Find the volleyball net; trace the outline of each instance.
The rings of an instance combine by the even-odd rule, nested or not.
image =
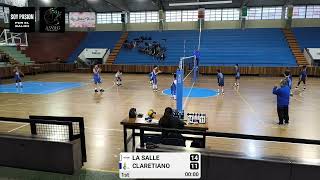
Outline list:
[[[184,42],[184,56],[180,58],[179,65],[179,67],[176,73],[177,77],[176,99],[176,106],[180,117],[183,117],[184,111],[184,109],[195,85],[198,80],[199,72],[200,49],[201,41],[202,28],[202,24],[200,21],[200,25],[198,39],[198,46],[197,48],[193,48],[193,51],[191,56],[186,56],[186,52],[187,48],[186,39]],[[191,78],[191,83],[189,88],[185,88],[184,89],[184,84],[189,85],[189,82]],[[190,53],[191,54],[189,51],[188,54]]]
[[[176,97],[176,101],[177,111],[182,114],[184,113],[183,110],[187,100],[194,86],[198,79],[199,72],[199,68],[198,65],[199,65],[197,56],[196,55],[192,55],[192,56],[185,57],[181,57],[179,63],[179,67],[176,73],[177,77],[177,84]],[[191,88],[188,88],[188,92],[184,92],[185,87],[184,89],[185,84],[190,84],[191,82]],[[183,103],[183,99],[186,94],[186,96],[185,100]]]

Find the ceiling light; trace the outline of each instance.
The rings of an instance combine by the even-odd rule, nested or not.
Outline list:
[[[227,0],[229,1],[217,1],[197,2],[181,3],[169,3],[169,6],[191,6],[204,5],[208,5],[221,4],[225,4],[232,3],[232,0]]]
[[[42,0],[42,2],[46,4],[50,4],[51,2],[51,0]]]

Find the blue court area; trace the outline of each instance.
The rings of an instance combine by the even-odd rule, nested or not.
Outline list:
[[[74,82],[40,82],[26,81],[28,82],[23,82],[23,88],[16,88],[16,84],[8,84],[0,85],[0,93],[9,93],[28,94],[48,94],[57,93],[62,91],[80,87],[85,85],[84,83]]]
[[[193,87],[195,88],[188,87],[184,87],[183,90],[183,97],[198,98],[204,98],[213,97],[218,95],[218,91],[216,90],[209,89],[205,88],[199,88]],[[171,95],[171,89],[166,89],[162,92],[166,95]]]

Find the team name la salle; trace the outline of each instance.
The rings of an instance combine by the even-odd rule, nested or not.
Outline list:
[[[132,158],[134,160],[160,160],[160,156],[158,155],[140,155],[142,156],[137,155],[133,155]]]

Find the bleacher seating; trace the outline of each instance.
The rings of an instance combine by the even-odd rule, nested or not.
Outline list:
[[[206,30],[202,32],[201,45],[201,52],[200,65],[205,66],[219,65],[220,66],[232,66],[237,63],[243,66],[296,66],[296,62],[290,50],[281,29],[247,29],[243,30],[239,29],[225,29],[223,30]],[[184,42],[186,39],[186,56],[192,55],[193,50],[197,48],[198,44],[198,31],[166,31],[162,32],[150,31],[146,31],[142,32],[129,32],[129,40],[142,36],[150,36],[154,40],[158,41],[166,45],[167,50],[165,62],[160,62],[149,56],[139,53],[137,49],[130,50],[126,49],[122,49],[115,63],[118,64],[146,64],[150,65],[154,64],[163,65],[178,65],[180,57],[184,55]]]
[[[313,28],[306,27],[308,28],[294,28],[293,31],[295,35],[302,50],[305,48],[320,48],[320,28],[312,27]]]
[[[76,49],[69,57],[68,59],[68,63],[72,63],[76,60],[77,60],[78,55],[86,48],[106,48],[113,49],[113,48],[119,39],[120,39],[121,33],[120,31],[116,32],[110,32],[88,32],[86,37],[84,39]]]
[[[39,63],[57,62],[57,57],[65,61],[68,57],[76,48],[85,36],[87,34],[84,32],[66,32],[64,33],[29,33],[28,36],[29,46],[25,50],[21,51],[24,53],[34,61]]]

